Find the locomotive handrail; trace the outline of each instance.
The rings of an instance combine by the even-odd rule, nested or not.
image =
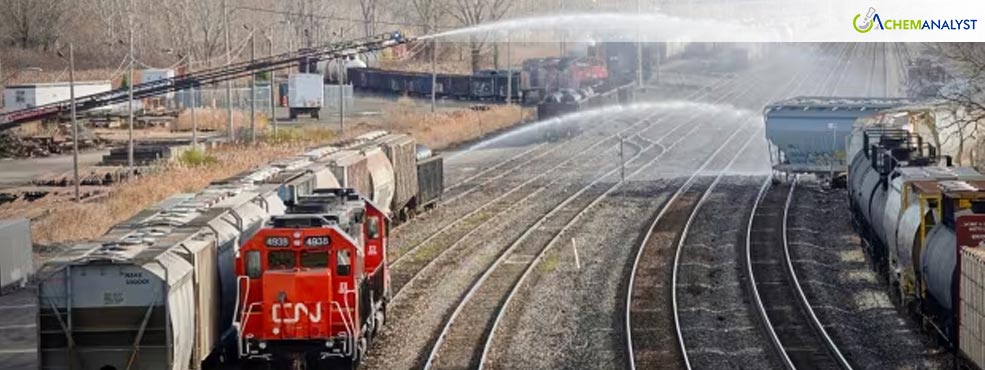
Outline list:
[[[239,321],[234,313],[232,320],[232,326],[236,328],[237,332],[237,344],[240,357],[245,355],[242,344],[244,335],[243,332],[246,326],[246,320],[249,320],[246,316],[246,306],[244,306],[244,310],[240,312],[239,308],[241,303],[241,295],[239,292],[243,291],[242,284],[244,279],[247,281],[245,295],[242,299],[244,302],[249,299],[249,290],[251,285],[247,283],[250,281],[248,276],[238,276],[236,281],[237,289],[236,299],[233,312],[239,314]],[[249,310],[253,310],[251,306]]]
[[[343,292],[343,298],[346,308],[343,310],[342,306],[337,301],[333,300],[332,303],[340,314],[344,325],[349,343],[347,343],[347,350],[350,350],[346,354],[351,356],[352,355],[351,351],[355,343],[354,323],[350,322],[352,318],[347,299],[345,298],[350,292],[354,292],[354,290]],[[347,314],[351,315],[348,317],[345,315]]]
[[[247,351],[245,351],[242,345],[243,341],[243,335],[241,329],[238,334],[239,338],[238,345],[240,352],[240,357],[247,356]],[[247,309],[243,312],[252,312],[253,308],[262,304],[261,302],[255,302],[245,307]],[[245,328],[251,315],[246,315],[242,323],[242,328]]]

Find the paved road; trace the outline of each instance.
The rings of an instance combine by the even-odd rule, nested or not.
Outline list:
[[[50,173],[66,172],[72,170],[73,166],[72,155],[63,155],[43,158],[16,159],[8,160],[0,160],[0,188],[5,188],[29,184],[31,179],[41,174]],[[109,154],[108,150],[83,153],[80,154],[79,161],[80,167],[95,165],[101,161],[103,155]]]

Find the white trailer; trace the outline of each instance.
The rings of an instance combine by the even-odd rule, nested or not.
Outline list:
[[[301,73],[290,75],[288,85],[288,98],[289,114],[291,119],[295,119],[302,114],[307,114],[316,119],[319,119],[319,113],[324,104],[324,100],[323,77],[319,74],[314,74]]]
[[[24,84],[6,86],[4,92],[4,99],[7,111],[13,111],[35,107],[70,99],[70,84],[65,82]],[[77,99],[89,95],[106,92],[112,90],[112,85],[110,81],[81,81],[75,83],[75,94]],[[109,110],[110,106],[98,109]]]

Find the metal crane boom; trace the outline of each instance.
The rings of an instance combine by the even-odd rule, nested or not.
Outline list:
[[[166,79],[134,85],[133,99],[141,99],[204,85],[212,84],[249,76],[253,74],[275,70],[295,63],[335,59],[361,53],[385,49],[411,41],[398,31],[381,34],[361,39],[345,41],[312,48],[305,48],[275,56],[208,69]],[[7,130],[28,122],[54,117],[71,109],[71,101],[67,100],[0,114],[0,131]],[[86,96],[76,99],[76,111],[81,112],[129,100],[127,89],[117,89]]]

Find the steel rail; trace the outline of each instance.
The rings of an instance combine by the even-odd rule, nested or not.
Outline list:
[[[677,286],[679,266],[681,256],[690,228],[698,213],[727,171],[735,162],[742,155],[742,151],[752,142],[752,139],[762,130],[757,130],[752,134],[743,147],[731,161],[727,166],[725,170],[721,171],[709,187],[704,192],[702,196],[697,202],[685,224],[676,248],[673,264],[672,277],[671,281],[672,305],[674,316],[675,327],[681,352],[684,358],[686,368],[691,369],[690,359],[687,354],[687,348],[682,333],[678,311]]]
[[[506,251],[493,263],[473,285],[447,321],[437,340],[433,346],[428,359],[424,367],[425,370],[430,369],[451,327],[464,307],[479,288],[498,266],[534,231],[538,229],[541,224],[572,201],[605,178],[616,174],[621,169],[616,167],[599,177],[570,196],[537,221],[534,225],[526,229],[524,233],[508,247]],[[699,123],[663,151],[638,169],[633,175],[641,171],[660,158],[678,144],[691,136],[702,124]],[[631,162],[640,156],[656,144],[651,144],[631,158],[626,162]],[[578,212],[581,213],[597,200],[602,198],[607,192],[594,199],[592,203]],[[722,146],[723,147],[740,130],[736,130]],[[668,136],[671,132],[667,132],[664,136],[656,141],[660,141]],[[557,236],[561,233],[568,225],[556,234]],[[619,181],[614,186],[623,183]],[[501,305],[499,312],[503,312]],[[690,121],[681,124],[682,126]],[[550,245],[550,241],[545,248]],[[516,286],[517,282],[512,286]]]
[[[621,181],[600,197],[595,200],[584,209],[577,214],[547,245],[527,268],[515,286],[514,286],[499,312],[484,346],[479,369],[483,369],[484,365],[487,361],[496,331],[506,312],[505,308],[510,304],[522,284],[533,270],[534,267],[542,260],[546,253],[550,248],[570,226],[571,226],[587,211],[609,194],[625,182]],[[740,127],[729,136],[723,144],[704,161],[690,176],[667,203],[669,205],[677,198],[691,187],[700,175],[744,127]],[[647,167],[643,167],[626,177],[629,178],[634,176]]]
[[[789,273],[798,294],[801,303],[811,319],[811,323],[823,338],[830,351],[834,354],[840,365],[843,369],[850,370],[852,368],[838,347],[834,342],[818,318],[803,290],[797,273],[794,267],[790,253],[788,239],[788,220],[789,210],[798,181],[795,176],[784,209],[784,213],[782,231],[783,244],[786,262]]]
[[[774,349],[780,354],[781,361],[788,370],[792,370],[796,368],[785,350],[767,313],[757,286],[753,266],[751,254],[751,238],[753,225],[756,213],[771,186],[773,178],[768,176],[761,187],[749,217],[746,236],[746,256],[747,267],[748,283],[753,293],[753,299],[757,310],[757,314],[764,324]]]
[[[398,265],[408,256],[412,254],[435,238],[471,217],[480,212],[493,203],[503,199],[514,192],[540,178],[552,172],[562,165],[558,165],[549,169],[534,177],[514,187],[505,193],[493,199],[474,210],[441,227],[403,253],[391,262],[391,267]],[[607,141],[620,136],[631,130],[638,125],[651,119],[660,112],[654,112],[615,134],[611,135],[599,140],[587,148],[583,149],[576,155],[561,163],[566,164],[583,155]],[[513,169],[519,168],[526,165],[548,153],[556,150],[563,145],[559,145],[543,153],[539,153],[536,157],[517,166]],[[691,94],[688,99],[699,97],[705,97],[711,94],[714,89],[709,89],[708,91],[696,92]],[[666,116],[662,119],[651,123],[636,133],[638,134],[647,130],[657,124],[662,123],[668,118]],[[507,175],[512,172],[504,171],[502,173],[484,182],[483,185]],[[727,85],[729,81],[722,79],[716,87]],[[442,202],[444,205],[451,200]]]
[[[632,330],[632,315],[633,291],[635,284],[635,280],[645,249],[651,238],[653,231],[683,192],[673,196],[666,204],[665,204],[654,218],[649,227],[637,251],[630,273],[629,281],[627,287],[625,310],[626,345],[630,370],[636,370],[636,364]],[[796,88],[800,87],[807,82],[808,78],[806,76],[797,84]],[[834,73],[828,73],[824,79],[824,85],[831,79]],[[676,308],[674,308],[674,315],[676,321]],[[819,50],[812,54],[819,54]],[[681,234],[682,241],[685,234]],[[796,83],[791,80],[791,84]],[[686,356],[682,352],[682,356]],[[841,57],[839,54],[839,61]]]

